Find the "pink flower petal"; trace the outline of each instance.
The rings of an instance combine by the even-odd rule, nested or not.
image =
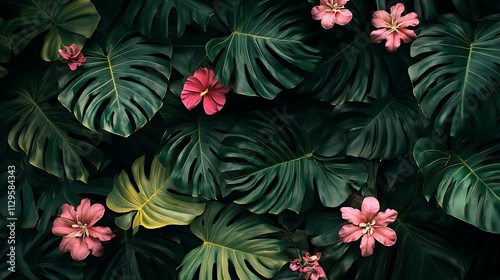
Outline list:
[[[341,207],[340,210],[342,214],[342,218],[353,224],[357,226],[358,225],[363,222],[366,222],[363,215],[359,209],[357,209],[350,207]]]
[[[374,231],[372,236],[379,242],[385,246],[390,246],[394,245],[397,239],[397,237],[396,233],[393,229],[386,227],[376,227]]]
[[[349,0],[334,0],[332,4],[337,4],[339,7],[344,6],[346,5]]]
[[[292,271],[296,271],[302,267],[301,262],[302,261],[298,258],[294,259],[290,264],[290,268]]]
[[[90,253],[88,249],[87,244],[81,238],[69,237],[63,237],[61,242],[59,246],[60,251],[64,253],[69,252],[70,252],[72,258],[77,261],[80,261],[86,258]]]
[[[392,209],[387,209],[383,212],[379,212],[376,216],[375,218],[376,222],[376,226],[386,227],[389,223],[393,223],[396,219],[398,214],[398,212]]]
[[[399,47],[401,43],[400,37],[399,37],[397,32],[392,32],[386,37],[386,41],[387,40],[385,45],[387,50],[390,52],[396,52]]]
[[[96,238],[101,241],[108,241],[114,237],[116,237],[115,236],[109,227],[95,226],[93,227],[88,229],[89,233],[89,234],[91,237]]]
[[[91,205],[90,199],[86,198],[85,198],[81,200],[80,205],[78,205],[76,209],[76,213],[78,216],[79,221],[80,221],[83,223],[87,221],[82,221]]]
[[[353,14],[347,9],[341,9],[340,11],[335,14],[335,22],[340,25],[342,26],[347,24],[352,20]]]
[[[386,39],[389,34],[385,28],[381,29],[380,29],[372,31],[370,35],[370,41],[373,43],[379,43]]]
[[[413,42],[416,38],[416,35],[414,31],[406,28],[399,28],[397,31],[399,36],[405,43],[409,43]]]
[[[202,96],[197,92],[183,91],[181,93],[181,100],[185,107],[189,110],[191,110],[198,105],[201,101],[202,100]]]
[[[197,92],[199,94],[205,90],[206,88],[207,90],[207,85],[203,84],[199,79],[193,76],[189,76],[191,77],[188,77],[184,85],[182,92],[187,91],[193,92]]]
[[[325,6],[324,6],[320,5],[322,6],[317,6],[313,7],[311,11],[311,15],[314,20],[321,20],[324,16],[326,14],[326,10]]]
[[[68,219],[76,223],[76,212],[73,206],[70,205],[65,203],[61,206],[62,212],[61,216],[60,217]]]
[[[403,28],[411,26],[417,26],[419,23],[418,16],[415,12],[411,12],[406,15],[401,17],[399,22],[403,22],[402,23],[399,27]]]
[[[365,220],[366,222],[370,222],[374,219],[378,212],[380,208],[380,206],[378,200],[374,197],[365,197],[363,200],[362,204],[361,209],[362,214],[364,215],[366,219]]]
[[[362,256],[365,257],[372,255],[374,251],[375,244],[375,240],[372,236],[366,235],[365,234],[361,240],[361,242],[360,247]]]
[[[333,13],[327,12],[329,13],[325,13],[325,14],[321,19],[321,24],[323,28],[327,30],[332,28],[335,24],[335,16]]]
[[[317,280],[321,278],[326,278],[326,275],[324,271],[321,266],[317,265],[315,266],[314,266],[309,270],[312,270],[312,273],[310,275],[310,279],[313,280]],[[307,279],[307,276],[306,277]]]
[[[353,242],[357,240],[362,236],[363,236],[363,228],[350,224],[349,225],[345,225],[341,228],[339,232],[339,236],[342,242],[346,243]]]
[[[378,10],[373,13],[371,23],[372,21],[372,25],[377,28],[385,28],[386,26],[391,24],[391,19],[389,13],[383,10]]]
[[[86,244],[87,244],[88,249],[91,251],[94,256],[98,257],[102,256],[104,252],[104,248],[99,240],[96,239],[91,237],[88,237],[84,239]]]
[[[404,12],[405,8],[405,6],[401,3],[397,3],[390,8],[391,14],[394,18],[400,22],[399,18],[400,18],[402,13]]]
[[[226,100],[225,94],[219,92],[217,93],[210,93],[204,96],[203,105],[205,111],[207,115],[211,115],[221,110],[225,104]]]
[[[98,203],[97,203],[90,206],[84,214],[83,212],[83,216],[81,219],[82,223],[86,223],[88,228],[92,227],[93,225],[103,217],[105,210],[104,206]]]
[[[76,223],[75,222],[75,221],[65,218],[59,217],[54,220],[52,228],[52,233],[58,236],[65,236],[69,234],[77,231],[76,229],[71,226]]]

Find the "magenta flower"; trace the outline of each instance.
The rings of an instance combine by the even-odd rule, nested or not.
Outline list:
[[[387,226],[390,223],[394,222],[399,212],[388,208],[385,212],[379,212],[380,207],[377,199],[373,197],[365,197],[362,203],[361,211],[350,207],[343,207],[339,210],[342,212],[342,218],[353,224],[344,225],[339,232],[339,236],[343,243],[347,243],[357,241],[362,236],[360,248],[363,257],[370,256],[374,250],[376,240],[386,246],[390,246],[394,245],[397,239],[396,232]]]
[[[351,21],[353,16],[349,10],[344,7],[349,0],[321,0],[319,5],[314,7],[311,11],[312,18],[315,20],[321,20],[321,24],[324,29],[330,29],[336,24],[341,25],[345,25]]]
[[[200,68],[195,72],[193,76],[188,77],[181,93],[181,99],[183,103],[188,110],[191,110],[198,105],[203,98],[203,106],[206,114],[211,115],[221,110],[227,100],[225,94],[230,90],[223,86],[215,77],[215,73],[212,69],[204,68]]]
[[[405,16],[401,16],[405,9],[405,5],[398,3],[391,7],[391,14],[383,10],[374,11],[372,18],[372,24],[378,29],[371,32],[370,37],[371,42],[375,43],[379,43],[386,39],[385,46],[389,52],[396,52],[401,43],[401,39],[406,43],[410,43],[414,41],[416,37],[415,31],[406,28],[410,26],[415,26],[419,24],[418,15],[413,12],[409,13]]]
[[[308,280],[308,279],[317,280],[320,278],[326,278],[326,274],[318,262],[322,254],[319,252],[311,256],[307,251],[302,258],[302,262],[300,258],[294,259],[290,264],[290,268],[293,272],[298,270],[305,275],[305,279]]]
[[[69,67],[72,71],[83,64],[86,60],[86,59],[81,51],[82,50],[77,50],[76,44],[74,43],[69,46],[64,46],[65,50],[60,49],[59,52],[62,58],[65,59]]]
[[[101,219],[105,211],[104,206],[100,204],[91,205],[90,200],[87,198],[81,200],[80,204],[75,211],[74,207],[68,204],[62,204],[62,215],[55,219],[53,224],[52,231],[55,235],[63,236],[62,240],[59,246],[60,251],[64,253],[69,252],[74,260],[80,261],[86,258],[90,252],[97,257],[101,256],[104,251],[101,241],[108,241],[115,236],[109,227],[93,226],[97,221]]]

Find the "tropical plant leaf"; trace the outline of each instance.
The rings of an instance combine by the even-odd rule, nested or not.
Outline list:
[[[52,234],[50,228],[45,231],[39,232],[36,229],[24,230],[17,229],[17,241],[15,245],[15,272],[13,273],[7,269],[10,265],[7,261],[10,246],[2,246],[0,264],[0,278],[17,280],[26,279],[82,279],[85,266],[85,261],[76,262],[71,259],[70,254],[65,254],[61,253],[58,246],[62,238]]]
[[[225,37],[215,38],[208,42],[206,49],[209,58],[216,63],[215,71],[220,82],[227,88],[233,83],[233,90],[237,93],[252,96],[258,95],[271,100],[284,88],[290,89],[300,83],[304,77],[303,73],[313,71],[320,58],[314,55],[317,50],[305,44],[306,32],[301,22],[301,15],[304,7],[299,4],[290,5],[289,3],[264,0],[257,1],[242,1],[236,9],[227,9],[219,14],[230,29],[232,33]]]
[[[383,100],[375,101],[371,100],[365,103],[348,103],[334,108],[333,112],[334,118],[340,120],[340,126],[346,133],[348,140],[348,144],[346,150],[347,155],[357,157],[368,159],[390,159],[411,152],[415,143],[421,135],[428,122],[421,112],[413,96],[411,95],[401,95],[398,97],[389,97]]]
[[[187,186],[192,184],[192,190],[191,195],[195,197],[201,196],[207,199],[212,200],[220,196],[220,190],[224,183],[222,174],[219,170],[220,161],[218,157],[218,152],[222,146],[221,143],[225,135],[229,132],[236,120],[235,118],[202,115],[188,121],[174,122],[165,132],[161,145],[161,150],[159,156],[161,162],[165,165],[171,162],[174,162],[172,173],[173,182],[179,186]]]
[[[203,215],[194,220],[190,227],[192,232],[203,241],[202,245],[190,251],[184,258],[180,266],[179,279],[195,279],[196,272],[199,271],[198,279],[260,279],[259,275],[271,279],[288,260],[285,250],[285,244],[281,240],[263,236],[277,233],[279,229],[273,226],[264,217],[246,212],[242,207],[232,204],[226,206],[218,202],[211,202]],[[236,275],[232,274],[229,269],[233,265]]]
[[[497,129],[491,133],[478,139],[464,142],[459,140],[454,141],[450,149],[436,139],[430,138],[422,138],[415,145],[414,153],[415,159],[424,176],[424,194],[428,200],[434,195],[437,201],[444,211],[448,214],[473,225],[485,231],[496,233],[500,233],[500,225],[498,221],[498,213],[500,209],[500,184],[498,180],[500,173],[498,158],[500,150],[500,130]]]
[[[115,29],[105,33],[99,33],[100,37],[90,43],[85,49],[86,63],[75,71],[68,71],[67,67],[61,67],[58,72],[60,86],[62,90],[59,96],[60,102],[73,113],[80,122],[91,130],[102,129],[121,136],[126,137],[146,124],[160,108],[167,89],[167,80],[170,74],[170,64],[167,59],[171,54],[171,46],[167,44],[156,44],[143,37],[137,36],[130,32],[127,27],[120,25]]]
[[[479,10],[478,2],[480,2],[481,1],[473,0],[452,0],[455,6],[461,15],[465,18],[469,20],[476,20],[479,16],[480,11]]]
[[[122,231],[122,230],[116,232],[116,236],[110,241],[106,247],[105,255],[100,258],[95,258],[89,261],[86,268],[84,279],[100,279],[104,280],[113,279],[135,279],[139,280],[160,279],[176,279],[176,268],[182,259],[183,254],[181,245],[177,240],[175,233],[165,228],[153,230],[140,230],[137,234],[133,234],[131,230]]]
[[[6,22],[4,19],[0,18],[0,63],[6,63],[10,61],[11,50],[11,46],[7,36],[4,33]],[[4,77],[8,72],[8,70],[1,66],[0,67],[0,78]]]
[[[86,182],[90,173],[100,168],[105,156],[97,146],[109,142],[109,136],[102,133],[89,131],[74,119],[69,112],[57,103],[56,97],[58,93],[57,83],[52,67],[42,75],[34,74],[18,80],[5,92],[6,101],[1,104],[4,121],[9,130],[8,139],[10,146],[17,151],[23,151],[28,157],[29,162],[33,165],[46,171],[51,174],[64,179]]]
[[[307,75],[303,82],[297,87],[298,93],[313,94],[317,99],[337,105],[349,101],[362,101],[368,96],[375,99],[382,99],[388,96],[389,88],[389,81],[391,76],[397,74],[399,79],[400,69],[397,56],[389,53],[382,44],[371,44],[367,29],[370,19],[370,8],[367,1],[350,1],[345,5],[353,14],[353,20],[344,28],[336,28],[322,32],[317,43],[322,59],[314,71]]]
[[[43,32],[48,31],[45,37],[41,53],[42,60],[53,61],[61,58],[58,50],[75,42],[80,50],[82,48],[87,38],[91,37],[97,27],[100,17],[92,3],[88,0],[75,0],[71,1],[65,0],[21,0],[14,3],[20,6],[21,11],[19,16],[13,19],[9,20],[6,30],[6,34],[11,34],[10,40],[14,53],[17,55],[36,37]]]
[[[201,28],[205,29],[210,18],[214,13],[211,7],[206,4],[202,1],[194,0],[137,0],[130,3],[125,12],[125,23],[134,28],[139,32],[145,36],[165,40],[172,36],[169,33],[169,22],[171,14],[175,11],[177,38],[182,35],[187,25],[193,22],[197,23]]]
[[[276,116],[272,113],[258,112],[246,117],[241,121],[237,123],[231,132],[223,141],[223,147],[220,153],[221,161],[220,169],[224,174],[229,189],[222,195],[232,192],[243,192],[243,197],[234,201],[239,204],[246,204],[251,211],[257,213],[272,213],[277,214],[287,209],[297,212],[306,211],[312,206],[316,189],[323,205],[330,207],[338,206],[349,196],[349,185],[359,186],[366,181],[367,177],[364,165],[355,159],[348,159],[344,157],[344,149],[346,145],[346,136],[334,123],[329,115],[317,110],[308,112],[295,118],[290,114]]]
[[[149,177],[146,173],[145,158],[143,155],[133,163],[131,168],[135,184],[130,180],[126,171],[122,171],[118,177],[111,192],[108,196],[106,201],[107,207],[118,213],[128,213],[116,219],[118,226],[123,229],[127,229],[132,225],[133,229],[141,225],[149,229],[159,228],[168,225],[187,225],[197,216],[202,214],[205,207],[205,203],[201,203],[191,197],[182,194],[180,189],[174,185],[171,175],[172,173],[172,164],[168,164],[166,168],[159,162],[158,157],[154,158],[151,164]]]
[[[497,47],[500,42],[500,22],[487,21],[478,23],[475,30],[471,23],[464,21],[456,15],[448,14],[440,17],[441,24],[429,24],[422,31],[411,47],[411,55],[420,57],[417,62],[409,68],[409,73],[414,85],[414,93],[425,115],[434,122],[434,126],[439,133],[448,133],[454,137],[461,135],[473,136],[494,129],[500,110],[500,99],[498,83],[500,79],[500,72],[498,68],[500,61],[500,51]]]

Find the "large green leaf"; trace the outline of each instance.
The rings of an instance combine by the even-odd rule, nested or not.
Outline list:
[[[196,22],[201,28],[205,29],[211,16],[215,13],[209,6],[202,1],[196,0],[135,0],[130,3],[125,13],[125,21],[129,26],[134,27],[145,36],[162,39],[167,39],[170,37],[169,30],[169,20],[171,15],[175,10],[175,16],[177,23],[177,38],[182,35],[186,26],[192,22]]]
[[[62,237],[55,236],[49,229],[45,231],[40,232],[34,229],[26,230],[20,230],[19,227],[16,231],[15,258],[15,273],[8,270],[9,266],[7,253],[9,253],[10,247],[5,242],[0,251],[2,257],[0,260],[0,279],[22,280],[27,279],[82,279],[85,267],[85,261],[76,262],[71,259],[70,254],[65,254],[61,253],[58,247]]]
[[[411,50],[412,57],[419,56],[418,61],[409,68],[409,73],[414,85],[414,93],[425,115],[434,121],[434,126],[439,133],[447,132],[452,136],[466,135],[471,136],[493,129],[500,113],[500,92],[497,83],[500,79],[500,50],[498,46],[500,42],[500,21],[487,21],[478,23],[476,27],[455,15],[447,14],[440,17],[441,24],[431,24],[426,26],[412,45]]]
[[[223,147],[220,153],[221,161],[220,170],[225,173],[228,190],[222,194],[233,192],[243,192],[243,197],[234,201],[239,204],[247,204],[251,211],[257,213],[279,213],[286,209],[290,209],[298,213],[310,209],[317,191],[324,206],[334,207],[339,205],[349,196],[349,185],[359,186],[365,182],[367,177],[364,165],[360,162],[353,158],[347,158],[343,156],[346,144],[346,136],[335,124],[328,114],[312,110],[305,114],[296,117],[290,114],[276,115],[272,113],[256,112],[237,123],[231,132],[223,141]]]
[[[399,97],[389,97],[383,100],[375,101],[371,100],[367,103],[349,103],[336,107],[333,112],[334,118],[340,120],[340,125],[346,132],[348,140],[347,151],[347,155],[369,159],[389,159],[411,152],[416,141],[427,124],[427,120],[422,114],[412,94],[408,96],[403,94]]]
[[[5,92],[5,98],[1,105],[4,120],[9,130],[8,139],[10,146],[17,151],[23,151],[27,156],[31,164],[61,178],[86,182],[90,172],[99,169],[104,159],[104,155],[98,146],[110,141],[107,134],[90,131],[77,122],[69,112],[58,104],[56,97],[59,92],[52,67],[42,75],[34,74],[18,80]]]
[[[185,186],[192,184],[192,190],[191,195],[197,197],[200,195],[207,199],[212,200],[220,196],[220,189],[224,182],[222,174],[219,170],[219,163],[218,152],[220,149],[222,140],[232,127],[235,121],[235,118],[202,115],[191,120],[176,122],[166,130],[161,144],[160,161],[165,165],[171,162],[175,162],[173,167],[172,174],[173,180],[176,185]]]
[[[88,0],[75,0],[71,1],[65,0],[21,0],[15,2],[21,9],[19,16],[9,21],[6,34],[11,34],[10,40],[15,54],[19,54],[33,39],[43,32],[48,31],[44,39],[44,43],[41,52],[42,59],[49,61],[53,61],[61,58],[58,50],[75,42],[80,50],[83,46],[86,39],[91,37],[95,30],[100,19],[100,17],[92,3]]]
[[[179,279],[193,279],[199,269],[198,279],[260,279],[259,275],[271,279],[288,260],[285,250],[285,245],[283,241],[270,237],[264,237],[265,235],[276,234],[279,229],[271,225],[267,218],[246,212],[243,208],[233,204],[227,206],[218,202],[211,202],[204,214],[196,219],[190,226],[192,232],[203,241],[202,245],[190,251],[184,258],[180,266]],[[234,266],[235,274],[229,270]]]
[[[202,214],[205,207],[205,203],[201,203],[191,197],[182,194],[180,189],[174,185],[171,175],[172,173],[172,164],[168,164],[165,168],[159,161],[156,156],[151,163],[149,177],[146,173],[145,158],[144,156],[137,159],[132,165],[132,173],[135,185],[130,179],[126,171],[122,171],[118,177],[113,188],[106,201],[107,206],[112,210],[118,213],[128,213],[116,219],[117,225],[123,229],[127,229],[132,225],[133,229],[141,225],[149,229],[157,228],[169,225],[187,225],[197,216]]]
[[[463,142],[459,140],[454,141],[450,149],[444,144],[433,138],[422,138],[415,144],[414,155],[417,163],[424,175],[424,192],[427,199],[434,195],[438,203],[446,213],[476,226],[485,231],[496,233],[500,233],[500,225],[498,221],[500,209],[500,173],[498,155],[500,151],[500,130],[496,128],[494,132],[480,138]]]
[[[112,279],[135,279],[139,280],[162,279],[176,279],[176,267],[182,259],[182,248],[179,243],[175,234],[166,228],[152,230],[141,230],[136,234],[131,233],[134,230],[121,231],[117,231],[116,236],[110,241],[106,247],[105,255],[100,258],[94,258],[90,260],[86,267],[84,279],[92,280],[97,279],[107,280]]]
[[[320,58],[314,55],[317,51],[305,43],[305,38],[307,34],[301,21],[301,15],[305,6],[301,5],[265,0],[257,1],[242,1],[236,9],[227,9],[219,14],[231,30],[231,34],[225,37],[212,39],[206,46],[207,53],[210,59],[216,63],[215,71],[218,79],[226,88],[233,82],[235,93],[253,96],[259,95],[268,99],[272,99],[284,88],[290,89],[296,86],[302,80],[305,73],[314,70],[316,65]]]
[[[171,46],[167,44],[160,44],[154,43],[144,37],[135,35],[129,31],[127,27],[121,25],[115,29],[101,34],[85,48],[86,63],[75,71],[69,71],[66,66],[59,69],[59,83],[62,89],[59,99],[63,105],[71,111],[82,124],[93,130],[100,128],[118,135],[126,137],[146,124],[160,108],[167,89],[167,80],[170,74],[170,64],[167,58],[171,53]]]
[[[389,77],[395,73],[399,74],[397,56],[388,52],[382,44],[374,44],[370,42],[369,33],[366,28],[370,19],[370,8],[367,1],[350,1],[346,5],[354,15],[351,22],[343,28],[336,27],[331,30],[323,31],[318,35],[318,46],[322,59],[316,69],[306,77],[297,89],[300,93],[311,94],[315,95],[319,100],[326,101],[332,104],[341,104],[347,101],[361,101],[368,96],[377,99],[386,97],[388,93]]]

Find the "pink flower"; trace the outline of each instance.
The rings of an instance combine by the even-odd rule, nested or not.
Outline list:
[[[404,4],[398,3],[391,7],[391,14],[390,14],[383,10],[374,11],[372,18],[372,24],[378,29],[371,32],[370,37],[371,42],[375,43],[379,43],[386,39],[385,46],[389,52],[396,52],[401,43],[401,38],[405,43],[409,43],[415,40],[416,36],[415,32],[406,27],[419,25],[418,15],[416,13],[412,12],[404,16],[401,15],[405,9]]]
[[[63,236],[62,240],[59,246],[60,251],[64,253],[69,252],[74,260],[80,261],[86,258],[90,252],[97,257],[102,256],[104,249],[100,241],[108,241],[115,236],[109,227],[95,226],[93,225],[103,217],[105,209],[103,205],[99,204],[91,205],[90,200],[87,198],[81,200],[80,204],[75,211],[74,207],[68,204],[62,204],[62,215],[55,219],[53,224],[52,231],[55,235]]]
[[[316,280],[320,278],[326,278],[326,274],[318,262],[322,254],[319,252],[311,256],[307,251],[302,258],[303,262],[302,263],[300,258],[294,259],[290,264],[290,268],[293,272],[299,270],[300,272],[305,274],[305,279],[307,280],[309,279]]]
[[[297,258],[293,260],[290,264],[290,268],[292,271],[296,271],[302,267],[302,264],[300,258]]]
[[[305,278],[306,280],[310,279],[313,280],[317,280],[320,278],[326,278],[326,274],[322,268],[319,264],[311,266],[310,266],[303,268],[302,272],[305,274]]]
[[[72,71],[76,69],[77,67],[82,65],[86,60],[86,59],[81,51],[82,50],[77,50],[76,44],[74,43],[69,46],[64,46],[65,50],[60,49],[59,52],[62,58],[65,59],[69,67]]]
[[[350,0],[321,0],[319,5],[314,7],[311,11],[312,18],[315,20],[321,20],[321,24],[324,29],[330,29],[336,24],[341,25],[345,25],[351,21],[353,16],[349,10],[344,8],[344,5]]]
[[[387,227],[388,224],[394,222],[399,212],[388,208],[385,212],[379,212],[380,207],[377,199],[373,197],[365,197],[362,203],[361,211],[350,207],[343,207],[339,210],[342,212],[342,218],[353,224],[344,225],[339,232],[339,236],[344,243],[356,241],[362,236],[360,248],[364,257],[369,256],[373,253],[376,240],[386,246],[390,246],[394,245],[397,239],[396,232],[392,229]]]
[[[198,105],[203,98],[203,106],[206,114],[211,115],[221,110],[227,100],[225,94],[230,90],[222,86],[222,85],[215,77],[215,73],[212,69],[204,68],[200,68],[195,72],[193,76],[188,77],[181,93],[181,100],[188,110],[191,110]]]
[[[309,252],[306,252],[304,257],[303,258],[304,262],[307,264],[318,264],[318,262],[321,257],[321,252],[317,252],[315,255],[311,256]]]

